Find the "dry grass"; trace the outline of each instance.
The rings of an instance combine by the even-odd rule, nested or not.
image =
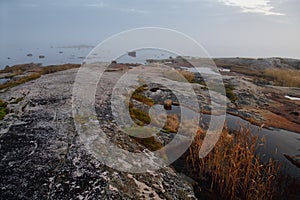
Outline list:
[[[3,84],[0,84],[0,89],[2,89],[14,87],[16,86],[24,83],[35,79],[40,78],[41,74],[36,73],[32,73],[34,74],[31,74],[27,76],[25,76],[16,80],[7,82]]]
[[[253,69],[250,68],[252,67],[245,66],[239,67],[241,66],[234,66],[229,69],[233,72],[234,72],[246,75],[251,76],[259,77],[262,76],[261,72],[257,70]]]
[[[0,89],[10,88],[41,77],[41,75],[52,73],[56,72],[80,67],[80,65],[78,64],[72,64],[56,65],[52,65],[43,67],[36,64],[25,64],[21,65],[18,65],[10,67],[6,67],[5,69],[1,70],[0,69],[0,73],[8,73],[7,78],[12,78],[18,75],[20,75],[24,73],[29,72],[28,75],[15,79],[17,80],[12,80],[0,85]]]
[[[133,93],[131,98],[136,100],[149,106],[153,106],[155,103],[152,99],[148,98],[137,92],[135,92]]]
[[[264,76],[265,74],[266,78],[271,79],[275,84],[280,86],[295,87],[300,87],[300,70],[296,70],[278,69],[268,69],[264,71]]]
[[[203,159],[199,158],[199,151],[201,147],[203,139],[205,135],[203,131],[199,129],[194,141],[189,150],[187,162],[194,170],[204,187],[209,187],[211,191],[213,191],[221,195],[223,199],[273,199],[278,191],[279,179],[278,173],[279,167],[274,160],[269,160],[269,162],[262,164],[259,158],[255,153],[256,147],[257,147],[258,137],[251,134],[249,130],[242,128],[239,132],[233,135],[229,134],[228,130],[224,130],[219,140],[212,151]]]
[[[183,70],[169,70],[164,73],[164,76],[170,79],[171,80],[183,82],[189,81],[187,82],[193,82],[195,78],[195,77],[194,73]]]
[[[171,115],[167,115],[167,119],[165,123],[165,126],[163,128],[168,132],[176,133],[178,132],[179,124],[180,124],[179,121],[178,116],[175,114]]]
[[[180,122],[178,116],[175,114],[172,115],[160,114],[158,117],[153,119],[152,123],[154,126],[161,127],[160,124],[164,123],[163,130],[168,133],[177,133],[179,128]]]

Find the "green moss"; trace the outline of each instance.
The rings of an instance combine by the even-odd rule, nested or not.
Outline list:
[[[41,74],[47,74],[56,72],[61,71],[62,71],[75,68],[79,68],[81,66],[78,64],[65,64],[63,65],[53,65],[42,67],[41,68]]]
[[[137,124],[143,126],[145,124],[150,124],[151,120],[151,119],[148,113],[145,112],[139,109],[133,108],[134,107],[129,107],[129,111],[131,116],[134,121],[136,121]]]
[[[161,143],[156,140],[153,136],[146,138],[141,138],[130,136],[132,138],[145,147],[151,151],[155,151],[160,149],[164,146]]]
[[[0,84],[0,89],[2,89],[14,87],[16,86],[32,80],[39,78],[42,75],[38,74],[32,74],[27,76],[26,76],[18,79],[14,81],[10,81],[3,84]]]
[[[21,97],[19,98],[18,98],[14,101],[9,104],[17,104],[25,99],[23,98],[25,97]]]
[[[7,103],[4,101],[0,99],[0,120],[2,120],[9,111],[9,109],[7,107]]]
[[[238,98],[234,92],[233,90],[235,89],[233,85],[227,85],[229,84],[225,85],[226,96],[229,98],[232,103],[235,103],[238,99]]]
[[[54,65],[42,67],[42,66],[33,65],[31,69],[35,71],[35,73],[33,73],[27,76],[22,77],[16,80],[12,80],[0,85],[0,89],[10,88],[41,77],[41,75],[52,73],[69,69],[81,67],[77,64],[66,64],[64,65],[58,65],[54,66]],[[29,68],[29,64],[26,64],[22,65],[18,65],[11,67],[6,67],[5,69],[1,70],[0,69],[0,73],[11,73],[10,75],[6,75],[10,78],[12,78],[25,72]]]
[[[134,99],[145,104],[149,106],[153,106],[155,104],[154,100],[151,99],[146,97],[141,94],[137,92],[134,92],[132,96],[132,99]]]

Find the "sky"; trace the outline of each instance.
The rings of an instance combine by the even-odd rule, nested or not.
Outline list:
[[[160,27],[173,29],[186,34],[193,38],[205,48],[212,57],[279,57],[300,58],[300,0],[294,0],[121,0],[5,0],[0,0],[0,52],[22,48],[49,46],[88,45],[96,45],[110,36],[129,29],[144,27]]]

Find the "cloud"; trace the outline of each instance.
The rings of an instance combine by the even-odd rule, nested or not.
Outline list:
[[[228,6],[233,6],[240,7],[242,11],[242,12],[251,13],[261,13],[265,15],[286,15],[283,13],[271,11],[275,8],[271,5],[270,4],[271,0],[219,0],[223,3]]]
[[[128,8],[130,9],[124,8],[125,9],[119,8],[121,9],[117,9],[124,12],[132,13],[145,14],[151,13],[150,12],[150,11],[138,9],[132,8]]]
[[[86,6],[91,7],[96,7],[100,8],[107,7],[105,6],[107,5],[102,2],[98,2],[100,3],[96,3],[86,4]]]
[[[115,5],[116,6],[112,6],[112,5],[99,1],[101,2],[86,4],[87,8],[88,7],[100,8],[109,9],[121,12],[131,13],[142,14],[147,14],[151,12],[147,10],[138,9],[134,8],[129,8],[119,7]]]

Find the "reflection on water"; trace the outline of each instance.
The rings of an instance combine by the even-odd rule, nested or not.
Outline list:
[[[238,130],[242,127],[250,129],[251,133],[259,136],[259,138],[265,138],[264,145],[259,146],[257,153],[259,153],[263,161],[266,161],[270,158],[281,161],[289,174],[295,177],[300,178],[300,171],[298,168],[285,158],[283,154],[287,154],[293,156],[299,154],[300,142],[300,133],[297,133],[281,129],[276,129],[274,128],[270,129],[262,128],[258,126],[254,125],[247,121],[239,117],[228,114],[226,116],[226,126],[231,130]],[[184,116],[194,116],[193,111],[183,106],[182,107],[176,106],[172,106],[172,110],[167,111],[168,114],[176,114],[180,115],[180,112]],[[210,119],[210,115],[203,115],[202,120],[199,125],[204,123],[209,125]]]
[[[11,66],[19,64],[30,63],[41,63],[44,65],[48,65],[63,64],[70,63],[81,64],[85,58],[92,49],[92,47],[86,46],[81,47],[79,46],[77,47],[75,46],[71,48],[61,47],[41,46],[37,48],[32,47],[16,49],[12,48],[8,48],[0,57],[0,69],[3,69],[6,65]]]
[[[8,81],[9,80],[11,79],[5,78],[0,78],[0,84],[2,84]]]

